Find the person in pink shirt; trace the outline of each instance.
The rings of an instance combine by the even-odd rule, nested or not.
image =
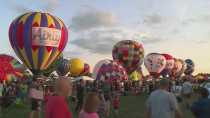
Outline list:
[[[72,114],[69,110],[68,105],[66,98],[71,95],[72,91],[72,85],[70,81],[66,78],[65,77],[61,77],[56,83],[56,87],[55,85],[56,91],[56,96],[52,96],[48,97],[48,100],[46,104],[45,111],[45,118],[72,118]]]
[[[93,93],[88,93],[88,94],[85,101],[84,106],[80,113],[79,112],[79,117],[77,118],[99,118],[98,113],[97,115],[97,111],[100,101],[100,100],[97,94],[92,92]]]

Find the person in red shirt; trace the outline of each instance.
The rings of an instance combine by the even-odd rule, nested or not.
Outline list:
[[[69,110],[66,98],[71,95],[72,91],[72,85],[71,83],[67,78],[63,77],[61,78],[56,82],[56,87],[55,85],[56,91],[56,96],[50,96],[48,99],[47,104],[46,102],[45,113],[45,118],[72,118],[72,114]]]

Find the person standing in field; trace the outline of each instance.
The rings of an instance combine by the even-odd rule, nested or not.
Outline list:
[[[79,113],[83,105],[84,98],[85,94],[85,81],[82,79],[81,79],[79,84],[77,86],[77,91],[76,89],[77,93],[77,96],[76,94],[77,99],[77,103],[76,106],[75,111]]]
[[[90,92],[92,93],[88,93],[86,98],[85,101],[84,106],[81,111],[80,110],[79,117],[77,118],[99,118],[98,113],[97,115],[97,110],[100,103],[100,100],[97,94],[98,93]]]
[[[120,97],[117,93],[115,96],[114,94],[113,102],[112,102],[115,116],[118,116],[119,115],[120,101]]]
[[[100,102],[98,107],[97,112],[100,118],[106,118],[106,113],[107,115],[106,110],[107,112],[106,107],[106,103],[103,92],[101,91],[99,91],[99,96]]]
[[[148,99],[146,106],[146,118],[182,118],[182,116],[177,102],[176,98],[172,93],[168,92],[169,84],[169,80],[167,79],[161,79],[159,82],[159,88],[153,92],[151,94]]]
[[[45,118],[72,118],[72,114],[69,110],[67,101],[67,97],[71,96],[72,92],[72,84],[67,78],[63,77],[59,78],[56,83],[55,90],[56,91],[55,96],[51,96],[49,97],[45,107]]]
[[[191,107],[191,110],[196,118],[210,118],[210,99],[208,97],[209,93],[207,89],[205,88],[200,88],[199,92],[199,96],[200,96],[199,100],[193,103]]]
[[[186,79],[182,86],[182,90],[183,102],[186,108],[189,109],[190,107],[190,101],[193,90],[191,82],[187,80]]]

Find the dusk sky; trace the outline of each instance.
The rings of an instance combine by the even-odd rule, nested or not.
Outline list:
[[[0,5],[0,53],[15,55],[9,43],[8,34],[8,29],[11,22],[18,16],[29,11],[39,11],[48,12],[63,19],[66,25],[69,29],[69,41],[63,55],[69,58],[78,57],[93,65],[98,61],[105,58],[111,58],[111,51],[114,44],[121,40],[129,39],[138,41],[142,43],[145,49],[145,54],[153,52],[168,53],[177,58],[185,59],[190,58],[195,62],[196,68],[196,72],[210,72],[210,0],[0,0],[1,4]]]

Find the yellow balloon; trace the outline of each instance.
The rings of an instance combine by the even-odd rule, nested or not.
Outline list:
[[[71,59],[70,62],[70,72],[72,76],[79,76],[84,70],[84,63],[81,59],[75,58],[73,59]]]
[[[131,80],[136,81],[140,80],[142,77],[142,75],[136,71],[135,71],[131,73],[129,77]]]

